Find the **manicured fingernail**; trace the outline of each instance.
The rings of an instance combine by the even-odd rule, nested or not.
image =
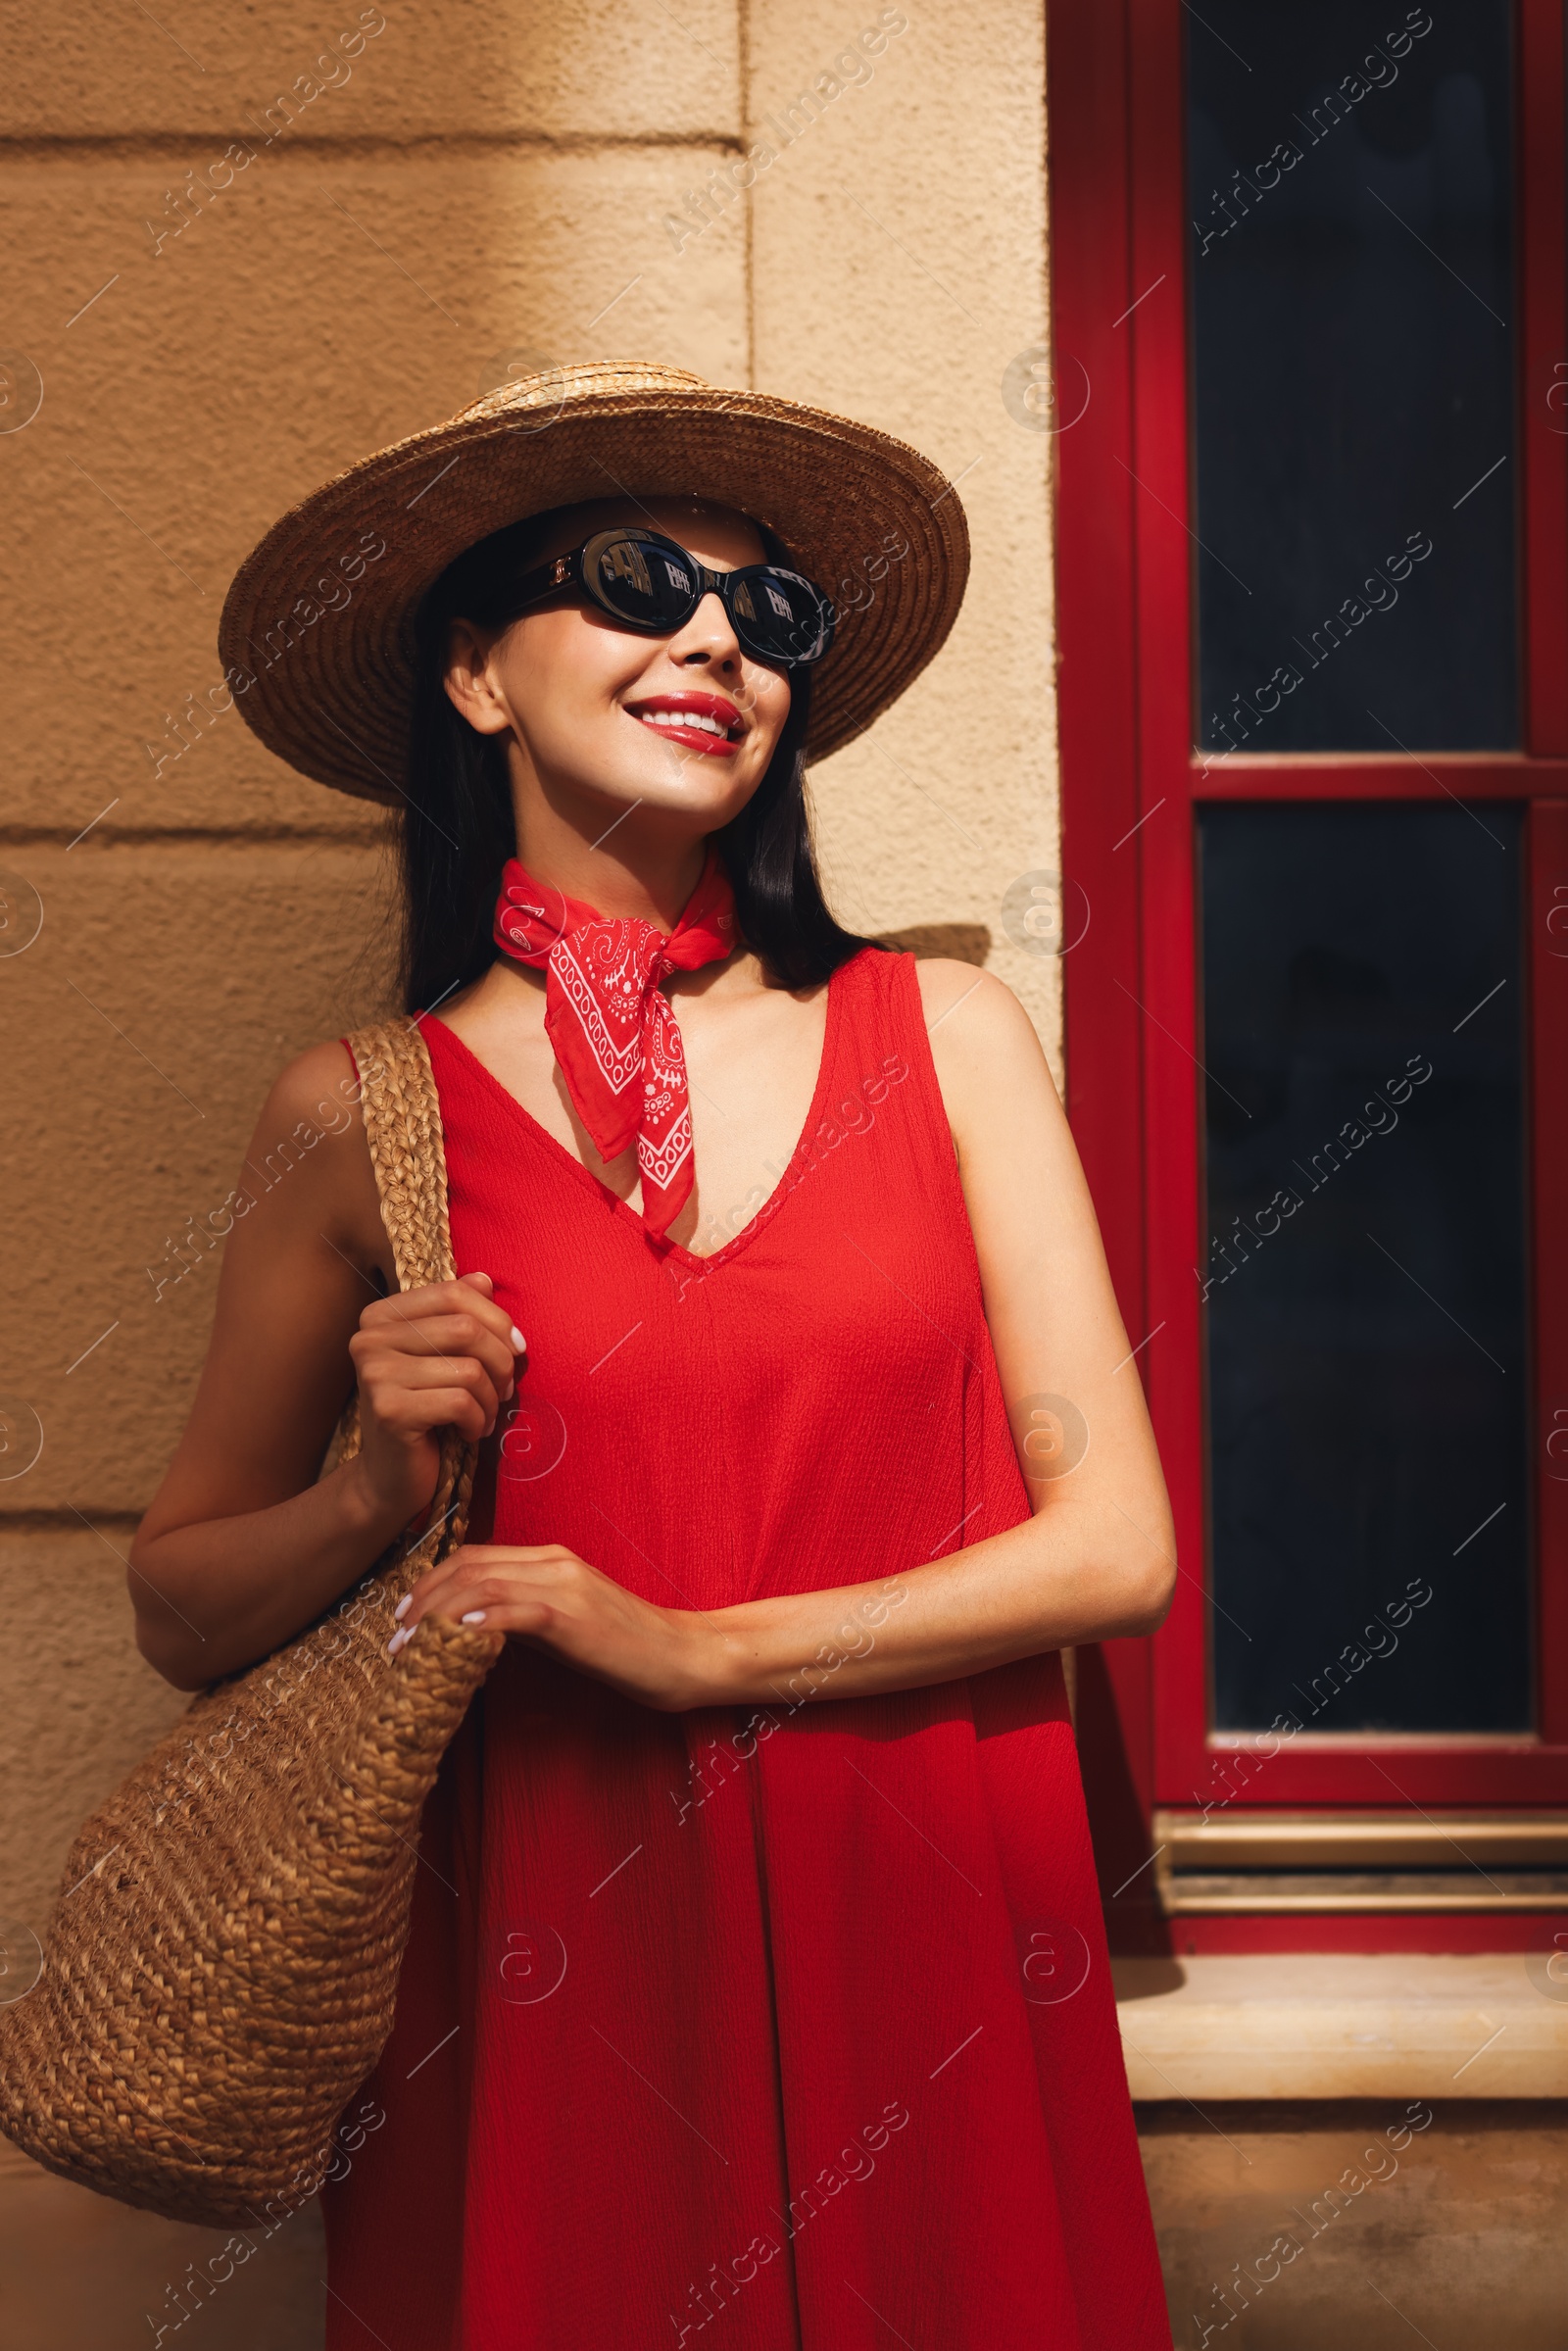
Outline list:
[[[408,1638],[406,1631],[398,1630],[390,1639],[386,1646],[385,1653],[389,1659],[395,1658],[405,1644]]]
[[[466,1612],[461,1617],[461,1622],[466,1625],[477,1625],[486,1622],[486,1613],[483,1609]]]
[[[412,1604],[412,1592],[405,1595],[397,1604],[394,1611],[394,1618],[400,1622]]]
[[[511,1340],[514,1349],[519,1352],[526,1352],[526,1343],[523,1335],[514,1323],[511,1329]]]

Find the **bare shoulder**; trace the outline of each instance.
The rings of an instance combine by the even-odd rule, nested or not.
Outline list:
[[[1032,1020],[1017,997],[996,974],[956,960],[932,957],[917,964],[917,975],[928,1036],[940,1085],[952,1121],[959,1106],[1002,1089],[1023,1089],[1026,1097],[1055,1094],[1049,1066]]]
[[[1010,1165],[1019,1150],[1038,1155],[1062,1149],[1067,1127],[1047,1058],[1031,1018],[1013,992],[997,975],[955,960],[934,958],[917,966],[923,1008],[939,1089],[967,1190],[972,1176],[1002,1161]]]
[[[311,1117],[313,1110],[329,1111],[333,1100],[356,1102],[360,1089],[354,1059],[343,1042],[335,1040],[312,1046],[287,1062],[274,1079],[263,1114],[271,1113],[275,1124]]]
[[[389,1254],[360,1104],[362,1085],[352,1056],[340,1041],[313,1045],[286,1064],[276,1077],[262,1108],[245,1160],[245,1178],[260,1206],[264,1200],[272,1213],[265,1220],[275,1229],[309,1223],[358,1264],[382,1264]]]
[[[359,1108],[361,1087],[353,1058],[343,1043],[335,1041],[310,1047],[283,1066],[271,1085],[259,1117],[253,1145],[282,1155],[288,1164],[298,1164],[321,1141],[359,1131],[363,1143],[363,1122]],[[368,1146],[364,1154],[368,1165]]]

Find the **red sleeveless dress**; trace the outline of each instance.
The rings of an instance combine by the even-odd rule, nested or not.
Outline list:
[[[1122,2061],[1073,1737],[1054,1653],[906,1693],[778,1702],[662,1715],[517,1642],[509,1645],[447,1758],[422,1828],[414,1922],[390,2042],[351,2116],[327,2202],[329,2351],[889,2351],[898,2341],[959,2351],[1160,2351],[1171,2341]],[[530,1347],[515,1415],[491,1444],[494,1541],[564,1543],[653,1602],[697,1608],[883,1578],[1011,1527],[1029,1515],[983,1310],[978,1266],[909,956],[865,950],[831,979],[820,1077],[801,1143],[769,1197],[737,1204],[734,1239],[707,1259],[661,1241],[535,1121],[435,1016],[424,1024],[442,1107],[456,1265],[490,1272]],[[841,1645],[875,1640],[874,1604]]]

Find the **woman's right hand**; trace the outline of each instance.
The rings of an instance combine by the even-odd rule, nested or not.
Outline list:
[[[374,1514],[405,1526],[430,1503],[439,1474],[439,1430],[450,1425],[475,1445],[493,1430],[501,1406],[514,1393],[517,1356],[523,1351],[523,1338],[494,1299],[490,1276],[476,1273],[381,1298],[365,1309],[349,1346],[359,1388],[362,1444],[356,1464]]]

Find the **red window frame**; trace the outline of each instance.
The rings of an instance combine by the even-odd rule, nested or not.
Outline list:
[[[1202,800],[1502,799],[1525,804],[1533,1224],[1538,1737],[1299,1736],[1234,1801],[1267,1808],[1543,1807],[1568,1803],[1568,1486],[1546,1472],[1552,1410],[1568,1411],[1568,242],[1565,231],[1563,12],[1559,0],[1515,0],[1518,440],[1524,745],[1518,755],[1232,755],[1205,775],[1194,749],[1185,89],[1182,0],[1048,0],[1053,332],[1062,429],[1055,441],[1056,612],[1065,882],[1087,893],[1092,920],[1064,964],[1068,1102],[1125,1318],[1139,1356],[1174,1504],[1183,1571],[1168,1624],[1152,1642],[1112,1642],[1084,1672],[1086,1772],[1121,1788],[1095,1791],[1107,1889],[1140,1853],[1132,1803],[1191,1808],[1221,1752],[1254,1742],[1209,1731],[1201,1333],[1195,1266],[1202,1264],[1193,808]]]

